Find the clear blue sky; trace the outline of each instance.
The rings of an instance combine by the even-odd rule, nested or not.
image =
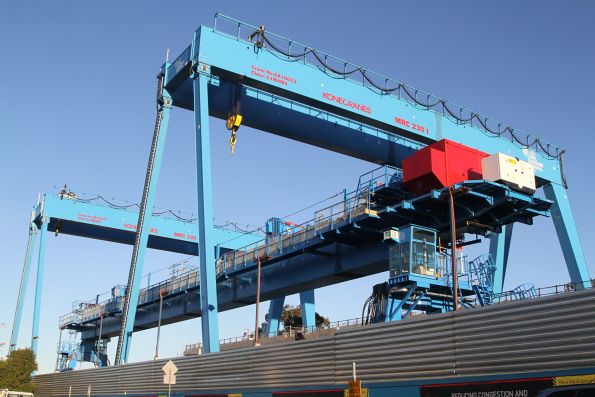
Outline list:
[[[130,200],[140,199],[154,120],[155,76],[169,47],[174,56],[190,43],[194,30],[201,24],[211,25],[216,10],[257,25],[264,23],[267,29],[342,57],[503,121],[568,149],[565,164],[574,212],[591,273],[595,274],[591,244],[595,239],[592,203],[595,141],[593,137],[595,5],[592,1],[498,1],[357,2],[320,1],[198,2],[114,1],[92,2],[68,1],[39,2],[3,0],[0,4],[0,74],[2,78],[0,101],[0,165],[3,181],[0,198],[0,279],[4,293],[0,309],[0,342],[8,342],[26,243],[29,212],[39,192],[48,192],[65,182],[77,192],[93,192]],[[229,156],[226,131],[221,120],[212,120],[215,217],[259,225],[272,215],[284,215],[357,183],[357,177],[374,166],[245,128],[240,129],[236,156]],[[70,311],[72,300],[91,298],[126,280],[132,248],[62,235],[48,240],[40,340],[40,365],[42,373],[53,369],[59,315]],[[551,220],[544,218],[531,227],[516,227],[506,288],[529,281],[540,287],[567,281],[568,277]],[[191,113],[177,108],[173,113],[157,200],[158,206],[193,212],[195,204]],[[336,320],[358,316],[373,284],[387,277],[379,276],[317,291],[318,311]],[[162,356],[178,355],[188,342],[196,342],[201,331],[198,319],[163,328]],[[253,306],[220,315],[221,337],[231,337],[252,326]],[[131,360],[144,360],[152,357],[155,331],[134,334]],[[148,255],[145,270],[159,269],[180,259],[177,255],[153,252]],[[29,293],[19,345],[29,344],[32,297]]]

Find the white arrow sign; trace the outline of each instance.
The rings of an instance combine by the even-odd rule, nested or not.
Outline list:
[[[164,377],[163,383],[166,384],[171,385],[176,384],[176,377],[175,375],[178,371],[178,369],[174,362],[170,360],[161,368],[165,372]]]

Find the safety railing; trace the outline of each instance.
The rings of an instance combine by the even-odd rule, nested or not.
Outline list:
[[[153,302],[159,300],[162,291],[167,295],[173,294],[193,288],[199,287],[200,281],[199,273],[198,269],[193,269],[184,273],[177,275],[141,290],[139,297],[139,305]]]
[[[73,312],[60,316],[59,321],[59,327],[63,328],[69,325],[76,325],[99,319],[122,311],[124,301],[122,296],[118,296],[96,303],[83,302],[77,301],[73,303]],[[195,268],[142,289],[140,290],[138,305],[146,304],[160,300],[160,292],[165,291],[167,295],[173,294],[193,288],[198,288],[200,284],[199,270]]]
[[[358,181],[358,185],[356,191],[360,191],[363,189],[368,189],[372,190],[379,187],[402,183],[403,177],[402,170],[398,168],[389,166],[383,166],[361,175]]]
[[[336,228],[352,222],[354,218],[361,216],[371,209],[372,201],[372,190],[366,188],[349,194],[346,196],[345,200],[320,210],[315,213],[314,223],[315,229],[315,235],[320,235]]]
[[[372,190],[367,189],[359,193],[353,192],[346,194],[343,200],[315,212],[314,219],[288,229],[282,233],[271,235],[262,240],[222,255],[217,262],[216,269],[217,274],[220,275],[229,270],[242,268],[254,263],[260,258],[269,258],[281,255],[286,252],[313,239],[317,238],[323,233],[349,223],[355,218],[365,214],[370,209],[372,201],[371,196]]]
[[[310,240],[315,237],[314,224],[306,223],[292,228],[281,234],[275,234],[264,239],[233,251],[223,254],[216,263],[216,272],[219,275],[230,269],[235,269],[243,267],[255,262],[260,258],[269,257],[282,254],[284,250],[287,250],[296,245]]]
[[[199,355],[202,351],[202,344],[200,343],[192,343],[185,345],[184,354],[188,354],[189,352],[196,351],[197,351]]]
[[[99,318],[105,314],[105,303],[100,303],[98,304],[89,305],[84,309],[82,309],[80,313],[81,317],[81,322],[85,322],[94,319]]]
[[[350,223],[355,219],[371,211],[375,204],[373,198],[375,191],[402,182],[402,170],[391,166],[382,166],[360,176],[356,191],[342,193],[344,199],[340,201],[315,211],[314,218],[294,227],[289,228],[283,232],[268,236],[262,240],[224,254],[218,260],[216,266],[216,272],[219,276],[231,269],[239,269],[257,262],[259,258],[269,258],[280,255],[329,231]]]
[[[506,139],[523,148],[530,148],[551,158],[557,158],[562,154],[563,150],[541,139],[511,127],[490,117],[484,116],[465,107],[456,104],[396,80],[298,42],[222,14],[217,12],[214,19],[213,31],[241,41],[252,42],[259,47],[272,51],[288,60],[301,62],[315,67],[332,76],[347,79],[369,88],[374,92],[384,95],[390,95],[407,102],[416,107],[430,110],[454,121],[459,124],[467,124],[479,129],[488,135]]]
[[[68,314],[61,315],[59,318],[59,327],[62,328],[67,325],[74,324],[79,324],[81,321],[81,316],[77,314],[73,313],[66,313]]]
[[[442,252],[436,254],[437,263],[436,272],[436,277],[442,280],[443,284],[448,287],[451,287],[452,281],[452,263],[450,254]],[[474,280],[472,272],[467,268],[468,261],[466,255],[458,255],[457,259],[458,279],[459,283],[465,283],[470,286],[471,286]]]
[[[559,284],[546,287],[535,287],[529,283],[523,284],[510,291],[503,292],[495,296],[495,300],[498,302],[503,302],[527,299],[532,299],[578,291],[588,287],[591,288],[595,288],[595,279],[591,279],[582,282]]]
[[[365,325],[362,318],[350,318],[352,319],[341,320],[315,326],[307,327],[293,327],[287,326],[277,332],[274,336],[288,336],[290,337],[299,334],[303,334],[305,335],[320,331],[333,329],[337,330],[346,327],[361,326]],[[254,340],[255,335],[254,330],[244,331],[243,335],[234,337],[224,338],[219,341],[220,345],[250,341]],[[202,345],[199,343],[193,343],[185,345],[185,352],[200,351]],[[259,339],[265,339],[270,337],[268,333],[260,330],[259,335]]]

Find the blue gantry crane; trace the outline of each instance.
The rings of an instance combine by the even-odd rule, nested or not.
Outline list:
[[[192,42],[174,61],[163,66],[160,74],[161,100],[158,120],[167,120],[171,107],[176,106],[194,111],[195,122],[198,203],[200,246],[212,246],[212,236],[207,231],[211,229],[212,207],[210,149],[208,117],[212,116],[226,120],[232,132],[231,145],[236,142],[238,120],[250,127],[380,164],[400,167],[403,159],[429,143],[447,138],[489,153],[501,152],[534,164],[538,184],[553,203],[552,214],[572,282],[580,282],[589,278],[584,257],[568,199],[561,158],[563,151],[501,123],[459,106],[292,40],[267,32],[263,26],[257,27],[218,14],[213,27],[202,26],[195,33]],[[206,352],[218,351],[217,308],[215,257],[208,252],[200,260],[202,325],[203,345]],[[491,252],[496,268],[494,287],[501,290],[505,274],[512,229],[505,226],[491,237]],[[144,200],[151,206],[156,188],[157,175],[151,170],[158,169],[167,123],[158,123],[155,130],[155,143],[148,169]],[[134,322],[134,304],[123,321],[116,362],[126,358],[128,343]],[[139,228],[138,260],[133,260],[130,284],[133,300],[138,288],[132,276],[140,274],[135,266],[142,263],[142,252],[145,248],[144,232]]]
[[[162,316],[169,323],[200,314],[204,352],[217,352],[219,347],[217,312],[256,302],[256,268],[263,267],[262,299],[270,299],[268,331],[275,332],[286,295],[300,293],[306,325],[314,319],[314,289],[390,269],[388,284],[376,288],[375,317],[382,322],[405,317],[414,310],[432,312],[449,310],[473,295],[484,305],[503,289],[514,222],[532,223],[532,217],[551,214],[572,282],[580,285],[590,278],[568,198],[562,160],[563,150],[485,116],[300,43],[218,13],[213,27],[201,26],[186,49],[172,62],[165,62],[158,75],[157,114],[144,188],[135,228],[127,232],[127,242],[134,245],[125,297],[119,297],[120,314],[103,319],[101,337],[119,336],[114,364],[126,363],[133,331],[155,325],[155,302],[143,302],[140,282],[146,248],[165,242],[152,233],[154,203],[170,112],[173,106],[193,111],[196,143],[197,197],[196,252],[200,252],[196,283],[184,290],[192,293],[179,296]],[[240,137],[242,125],[375,163],[381,167],[360,178],[358,186],[336,203],[315,213],[312,221],[288,229],[281,227],[282,220],[270,219],[264,240],[254,240],[216,252],[212,247],[225,240],[213,223],[209,117],[226,120],[232,152]],[[446,139],[489,154],[501,153],[531,164],[537,187],[543,189],[545,199],[494,181],[465,180],[415,196],[403,188],[398,175],[405,159],[430,144]],[[456,270],[456,247],[463,244],[466,233],[490,236],[490,255],[470,262],[467,271]],[[83,339],[97,338],[97,317],[80,328]],[[43,254],[44,234],[52,223],[32,223],[32,237],[41,226],[40,258]],[[38,290],[36,294],[36,322],[43,265],[38,265]],[[455,275],[463,275],[457,287]],[[166,244],[184,244],[173,239]],[[31,257],[28,249],[25,270]],[[63,221],[60,230],[68,230]]]
[[[42,195],[32,210],[29,227],[29,237],[10,343],[10,350],[16,349],[28,282],[36,241],[40,240],[37,254],[35,291],[31,348],[37,352],[41,307],[41,297],[45,267],[45,248],[48,234],[64,234],[130,245],[133,244],[138,217],[138,204],[117,201],[100,196],[80,197],[64,188],[60,193]],[[149,248],[190,255],[198,255],[197,232],[197,223],[194,217],[167,210],[154,212],[150,220],[148,244]],[[258,240],[260,237],[251,234],[232,225],[214,226],[216,240],[226,243],[216,248],[224,252]]]

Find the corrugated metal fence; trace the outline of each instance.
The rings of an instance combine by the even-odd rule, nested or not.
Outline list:
[[[359,376],[366,383],[372,383],[530,372],[595,367],[595,290],[590,289],[533,300],[510,302],[487,307],[428,317],[413,318],[405,321],[338,331],[330,337],[236,350],[201,356],[182,357],[174,359],[178,369],[176,391],[233,390],[238,392],[254,388],[277,389],[294,386],[318,386],[345,385],[351,376],[351,362],[357,362]],[[93,395],[167,394],[167,386],[163,385],[163,373],[161,369],[167,359],[106,368],[83,370],[66,373],[38,375],[34,380],[38,387],[36,396],[67,396],[71,385],[73,395],[86,395],[90,385]]]

